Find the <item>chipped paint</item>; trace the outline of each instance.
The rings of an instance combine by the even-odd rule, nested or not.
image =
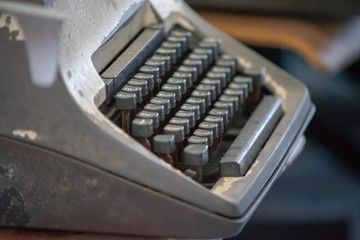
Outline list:
[[[9,32],[9,41],[26,41],[24,33],[20,25],[18,20],[15,16],[8,14],[2,13],[0,17],[0,29],[4,29],[7,28]]]
[[[16,129],[17,130],[13,130],[13,135],[19,137],[23,138],[27,138],[31,140],[36,140],[38,136],[38,134],[36,132],[32,130],[28,130]]]
[[[240,57],[239,60],[241,65],[245,67],[246,68],[251,68],[252,67],[252,63],[246,59],[242,57]]]
[[[222,196],[233,187],[231,186],[242,178],[240,177],[223,177],[223,178],[219,180],[219,181],[214,187],[211,191],[215,194]]]

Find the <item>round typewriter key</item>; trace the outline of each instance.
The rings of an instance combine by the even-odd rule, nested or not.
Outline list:
[[[202,115],[205,113],[205,99],[201,98],[200,98],[191,97],[186,100],[186,103],[191,105],[195,105],[199,106],[199,110],[201,116]],[[183,110],[186,110],[182,108],[180,108]],[[184,103],[183,107],[185,105]]]
[[[168,153],[168,154],[172,153],[175,149],[175,135],[171,134],[172,135],[159,134],[155,136],[153,140],[154,144],[153,145],[153,150],[158,153]]]
[[[190,124],[188,119],[184,118],[182,118],[174,117],[170,119],[169,123],[172,124],[176,125],[180,125],[184,127],[184,132],[185,136],[189,134],[190,132]]]
[[[240,69],[241,73],[252,78],[253,80],[253,93],[251,94],[250,101],[254,102],[258,102],[261,98],[262,94],[262,90],[261,89],[265,81],[266,75],[266,69],[263,67],[246,67],[240,64]]]
[[[187,86],[189,90],[192,87],[193,83],[192,74],[189,72],[185,72],[177,71],[173,73],[172,77],[182,79],[186,79],[187,81]]]
[[[175,137],[174,135],[170,135],[158,134],[160,135],[156,135],[153,140],[153,151],[161,158],[166,162],[172,165],[174,164],[174,161],[171,155],[170,154],[174,152],[175,148],[176,148]]]
[[[136,98],[136,100],[138,104],[141,104],[142,102],[142,97],[143,99],[142,92],[142,88],[138,86],[132,86],[127,84],[121,89],[124,93],[125,92],[135,93],[136,95],[137,100]]]
[[[218,38],[207,37],[203,39],[202,40],[198,45],[199,48],[204,48],[206,49],[211,48],[213,50],[215,59],[217,59],[221,51],[222,45],[222,40]]]
[[[212,131],[213,137],[213,150],[214,152],[217,148],[219,140],[219,133],[218,124],[216,123],[212,123],[203,121],[203,122],[200,123],[198,127],[200,129],[208,130]]]
[[[146,80],[148,83],[148,88],[151,92],[154,88],[155,84],[159,82],[159,77],[160,72],[159,67],[151,66],[142,66],[139,70],[140,73],[138,73],[132,77],[136,79]]]
[[[187,93],[188,87],[188,83],[186,79],[182,78],[176,78],[172,77],[168,79],[167,82],[169,84],[177,85],[181,86],[181,91],[182,95],[185,95]]]
[[[196,90],[210,92],[211,101],[217,100],[216,99],[217,97],[216,86],[212,85],[204,84],[199,84],[196,88]]]
[[[182,97],[181,92],[182,94],[181,90],[181,86],[179,85],[169,84],[167,83],[162,86],[161,90],[167,92],[175,93],[176,99],[176,101],[180,101],[181,99],[181,95]]]
[[[220,59],[216,61],[216,66],[220,67],[229,68],[231,71],[231,76],[234,76],[236,74],[237,68],[236,61],[228,60],[226,60]]]
[[[182,64],[189,67],[193,67],[196,68],[197,72],[197,77],[201,76],[202,75],[204,71],[204,67],[202,61],[200,60],[196,60],[188,58],[184,60]]]
[[[134,79],[138,79],[147,81],[147,83],[149,91],[148,97],[150,98],[152,97],[155,85],[158,84],[159,78],[159,74],[153,73],[150,70],[148,73],[142,72],[138,73],[133,76]],[[153,67],[144,66],[140,68],[142,69],[153,68]],[[158,69],[157,67],[156,69]]]
[[[214,53],[212,49],[210,48],[202,48],[196,47],[193,51],[193,53],[201,55],[207,55],[208,59],[208,61],[209,65],[213,64],[214,60]]]
[[[172,92],[170,92],[160,91],[156,96],[160,98],[168,99],[170,102],[170,109],[174,109],[176,106],[176,94]]]
[[[218,138],[219,136],[219,127],[217,123],[212,123],[204,121],[200,123],[198,127],[199,129],[210,130],[211,130],[213,134],[213,138],[214,140]]]
[[[181,162],[182,160],[183,152],[183,143],[185,139],[184,127],[181,125],[179,125],[167,124],[164,128],[163,130],[164,134],[172,134],[175,136],[176,148],[172,156],[174,160],[174,163],[175,165]]]
[[[170,34],[171,35],[177,37],[186,37],[188,41],[191,41],[192,33],[193,32],[185,30],[179,29],[175,29],[171,31]]]
[[[226,88],[227,84],[227,74],[223,72],[215,72],[217,71],[213,72],[211,71],[207,73],[206,78],[209,79],[220,80],[221,82],[221,88]]]
[[[198,71],[196,67],[190,66],[181,65],[177,70],[180,72],[189,73],[191,74],[191,80],[192,84],[195,84],[197,82],[198,78],[197,75],[198,77]]]
[[[224,102],[229,102],[233,104],[233,111],[232,111],[228,113],[232,114],[231,118],[233,115],[234,114],[239,110],[241,102],[240,104],[240,102],[239,98],[236,96],[221,95],[219,99],[219,101]]]
[[[159,69],[159,73],[160,77],[164,76],[166,72],[165,65],[164,61],[160,60],[150,59],[145,62],[145,66],[147,66],[158,67]]]
[[[205,108],[208,109],[210,107],[211,103],[211,91],[195,90],[191,93],[191,95],[193,98],[197,98],[204,99],[205,101]]]
[[[221,81],[217,79],[205,78],[201,81],[201,84],[210,85],[215,87],[216,95],[216,97],[220,96],[222,88],[221,85]]]
[[[235,83],[238,83],[247,84],[248,88],[248,92],[251,93],[253,90],[253,81],[251,77],[241,76],[235,76],[232,81]]]
[[[193,135],[194,136],[191,136],[188,140],[188,145],[193,144],[199,144],[208,145],[208,138],[206,137],[201,137]]]
[[[231,69],[229,68],[215,66],[211,68],[211,72],[216,73],[224,73],[226,76],[226,86],[231,80]]]
[[[121,117],[122,121],[121,122],[121,126],[122,128],[125,132],[130,134],[131,130],[131,122],[133,119],[135,115],[136,107],[136,93],[120,92],[115,95],[115,107],[120,110],[121,110]]]
[[[245,100],[248,96],[248,85],[246,84],[231,82],[228,87],[231,89],[238,90],[242,90],[244,94],[244,98]]]
[[[171,104],[169,99],[157,97],[153,97],[150,101],[150,103],[163,106],[164,107],[164,111],[165,115],[166,115],[170,113],[171,105]]]
[[[154,132],[159,126],[160,122],[160,117],[158,112],[154,112],[143,110],[138,113],[136,117],[139,118],[148,119],[152,119],[153,121],[153,128]]]
[[[160,61],[163,61],[163,63],[165,67],[165,71],[168,72],[171,70],[171,57],[169,56],[156,54],[154,55],[149,59]]]
[[[219,133],[223,133],[224,131],[224,121],[223,117],[219,116],[218,116],[209,115],[205,117],[204,121],[213,123],[217,123],[218,125],[218,129]]]
[[[153,120],[151,119],[147,119],[135,118],[132,122],[132,130],[131,135],[136,138],[136,140],[148,149],[151,150],[151,144],[148,138],[153,135],[153,130],[154,132],[153,125]]]
[[[208,56],[203,54],[202,55],[193,53],[192,53],[188,55],[188,59],[195,60],[200,60],[202,63],[203,69],[205,72],[207,68],[208,70],[209,63]]]
[[[150,118],[145,119],[141,118],[135,118],[132,122],[132,136],[137,137],[141,137],[146,138],[150,137],[153,133],[153,128],[154,124],[152,119]]]
[[[196,129],[193,134],[195,136],[202,137],[206,137],[208,140],[208,144],[209,153],[209,157],[211,157],[213,150],[213,145],[214,141],[213,136],[213,132],[210,130],[200,129]]]
[[[208,151],[209,153],[208,147],[207,145],[199,144],[193,144],[186,146],[184,149],[184,164],[190,166],[194,168],[192,170],[196,171],[196,175],[194,179],[199,182],[203,181],[202,180],[202,171],[203,165],[204,165],[208,162],[210,155],[209,157]]]
[[[192,36],[192,32],[188,31],[180,30],[173,30],[170,32],[170,36],[171,36],[183,39],[184,38],[186,38],[186,45],[185,52],[188,47],[189,47],[191,40]]]
[[[207,122],[212,123],[216,123],[218,127],[219,139],[219,144],[222,140],[222,139],[224,131],[224,122],[223,117],[219,116],[215,116],[209,115],[205,117],[204,121]]]
[[[223,131],[226,131],[226,126],[228,125],[229,121],[230,118],[229,113],[227,109],[220,109],[214,108],[209,111],[209,116],[218,116],[223,118],[224,122],[224,126],[225,130]]]
[[[172,42],[166,41],[162,43],[161,46],[162,47],[164,48],[175,49],[176,53],[176,57],[177,59],[181,59],[182,57],[182,47],[181,43],[177,42]]]
[[[156,54],[168,56],[170,57],[171,64],[176,64],[177,60],[176,55],[176,50],[174,49],[172,49],[161,47],[156,50]]]
[[[214,103],[214,108],[221,109],[223,109],[228,110],[229,116],[231,119],[234,115],[234,106],[233,102],[228,101],[230,102],[228,102],[218,101]]]
[[[186,103],[184,104],[179,108],[183,111],[188,111],[193,113],[194,115],[195,121],[198,121],[200,118],[200,106],[196,104],[190,104]]]
[[[153,112],[157,112],[159,115],[160,121],[164,121],[165,117],[165,109],[164,105],[160,105],[151,103],[149,103],[144,106],[144,110]]]
[[[148,84],[146,80],[135,79],[131,79],[126,83],[132,86],[137,86],[141,87],[142,91],[142,94],[144,98],[148,93]]]
[[[183,142],[185,138],[184,137],[184,127],[181,125],[167,124],[164,128],[164,133],[167,134],[174,134],[175,136],[175,141],[178,142]]]
[[[189,127],[192,128],[195,126],[195,113],[192,111],[188,111],[180,110],[176,112],[175,117],[188,119],[189,123]]]
[[[135,93],[123,92],[118,92],[115,96],[115,105],[116,109],[123,110],[131,110],[136,108],[136,102],[137,98]]]
[[[235,96],[239,98],[239,103],[240,105],[244,103],[244,94],[242,90],[237,90],[229,88],[228,88],[224,90],[224,95],[233,96]]]
[[[167,39],[167,41],[172,42],[180,43],[182,47],[182,52],[187,52],[189,46],[189,42],[187,38],[187,37],[176,36],[172,36],[170,35]]]
[[[208,146],[212,146],[213,144],[213,132],[210,130],[200,129],[196,129],[193,135],[195,136],[202,137],[206,137],[208,142],[207,143]]]

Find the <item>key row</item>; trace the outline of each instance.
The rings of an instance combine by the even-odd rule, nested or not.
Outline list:
[[[201,98],[186,99],[192,103],[185,103],[180,108],[165,126],[159,134],[155,133],[159,126],[158,113],[154,112],[150,114],[138,114],[137,118],[132,122],[132,126],[135,130],[131,134],[142,143],[146,142],[146,147],[152,150],[167,162],[180,169],[186,171],[187,167],[194,171],[194,167],[185,160],[184,154],[185,150],[184,146],[195,144],[206,145],[207,152],[207,156],[211,157],[212,153],[216,150],[228,128],[229,128],[236,113],[240,111],[245,102],[249,89],[246,84],[240,91],[237,87],[235,92],[225,91],[213,105],[211,109],[207,112],[200,111],[200,109],[205,109],[205,100]],[[201,182],[201,167],[197,165],[195,173],[195,179]],[[243,77],[238,76],[233,79],[243,80]],[[149,119],[143,122],[141,118]],[[164,144],[165,139],[167,139],[167,144]],[[163,146],[169,146],[166,148]]]

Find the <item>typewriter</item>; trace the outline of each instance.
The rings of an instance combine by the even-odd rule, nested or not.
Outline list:
[[[182,1],[168,0],[88,1],[51,0],[47,1],[0,2],[0,80],[0,227],[42,229],[88,233],[114,234],[120,236],[172,237],[185,238],[221,238],[233,236],[240,232],[302,141],[303,133],[313,114],[314,108],[306,87],[289,75],[235,40],[208,24]]]

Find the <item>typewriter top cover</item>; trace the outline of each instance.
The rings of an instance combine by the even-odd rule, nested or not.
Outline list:
[[[207,238],[230,237],[240,232],[293,153],[314,111],[309,94],[305,86],[286,73],[233,39],[211,26],[181,1],[169,0],[88,1],[50,0],[49,1],[7,2],[0,3],[0,207],[0,225],[4,227],[17,227],[138,236]]]

